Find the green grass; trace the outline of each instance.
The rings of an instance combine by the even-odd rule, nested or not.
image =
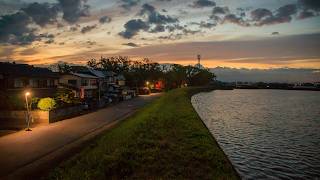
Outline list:
[[[48,179],[237,179],[239,178],[224,154],[210,134],[193,108],[190,102],[190,95],[201,90],[196,88],[185,88],[183,89],[177,89],[166,93],[160,98],[139,111],[133,116],[124,121],[111,130],[109,130],[79,153],[70,159],[64,162],[49,174]]]

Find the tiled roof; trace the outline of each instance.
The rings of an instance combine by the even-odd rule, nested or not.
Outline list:
[[[91,73],[96,76],[100,78],[105,78],[105,75],[102,71],[96,70],[89,68],[88,68]]]
[[[58,73],[55,73],[50,70],[46,68],[35,67],[31,65],[25,64],[17,64],[5,62],[0,62],[0,74],[5,75],[3,76],[18,77],[22,77],[20,76],[29,77],[49,77],[58,78]]]
[[[69,73],[71,74],[79,77],[86,78],[90,78],[97,79],[98,77],[86,74],[80,73]]]

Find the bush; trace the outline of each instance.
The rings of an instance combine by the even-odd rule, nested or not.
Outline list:
[[[36,109],[39,101],[41,99],[37,97],[33,97],[31,100],[31,109]]]
[[[80,100],[79,99],[75,97],[75,95],[71,90],[67,89],[59,89],[55,96],[55,100],[56,100],[59,107],[66,107],[72,105],[76,105],[80,103]]]
[[[40,99],[40,101],[38,103],[38,108],[45,111],[49,111],[55,109],[56,105],[56,101],[54,99],[47,97],[49,98],[44,98]]]

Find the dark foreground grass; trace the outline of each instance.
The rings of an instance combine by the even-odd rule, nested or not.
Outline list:
[[[82,151],[70,159],[64,162],[49,174],[48,179],[156,179],[239,179],[231,165],[194,110],[190,102],[190,95],[199,91],[199,89],[191,88],[184,88],[171,91],[165,94],[153,103],[142,109],[133,116],[124,121],[111,130],[105,133]]]

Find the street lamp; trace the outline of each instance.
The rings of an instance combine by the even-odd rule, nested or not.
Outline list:
[[[26,106],[27,112],[27,118],[26,116],[27,123],[27,127],[26,131],[31,131],[30,126],[30,118],[29,109],[28,96],[30,96],[30,92],[26,92],[25,95]]]

